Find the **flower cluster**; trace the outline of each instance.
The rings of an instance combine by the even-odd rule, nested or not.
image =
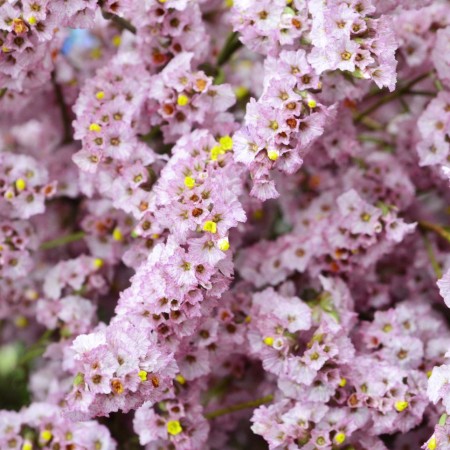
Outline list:
[[[59,51],[60,39],[58,32],[59,28],[67,26],[76,27],[86,27],[92,23],[97,6],[96,2],[92,0],[87,1],[79,0],[71,1],[70,7],[66,7],[65,2],[44,0],[26,0],[2,2],[0,13],[0,82],[2,87],[19,91],[38,87],[50,78],[53,65],[53,55]]]
[[[236,146],[236,160],[249,166],[254,185],[251,194],[262,200],[278,197],[274,181],[270,179],[270,172],[274,167],[287,174],[295,173],[303,163],[302,155],[313,140],[322,134],[325,122],[333,109],[317,101],[313,91],[320,88],[321,82],[319,77],[309,64],[304,50],[283,51],[277,59],[269,57],[266,61],[266,86],[262,95],[258,101],[250,101],[247,106],[245,126],[235,134]]]
[[[235,103],[235,97],[230,85],[225,84],[213,85],[213,79],[201,71],[192,71],[191,66],[194,53],[182,53],[172,59],[160,73],[152,77],[149,92],[149,102],[147,109],[150,119],[150,126],[160,126],[166,143],[173,143],[178,138],[190,132],[194,126],[202,125],[214,132],[220,132],[220,128],[230,127],[225,122],[232,122],[233,118],[223,113]]]
[[[45,403],[34,403],[33,405],[18,412],[8,411],[0,411],[0,442],[3,448],[30,450],[34,448],[77,448],[111,450],[116,450],[116,444],[105,427],[93,421],[75,423],[61,417],[61,411],[56,405]]]
[[[272,450],[445,450],[449,448],[450,380],[450,223],[448,215],[450,168],[450,4],[445,0],[27,0],[0,0],[0,448],[22,450],[102,450],[129,449],[212,450],[268,448]]]

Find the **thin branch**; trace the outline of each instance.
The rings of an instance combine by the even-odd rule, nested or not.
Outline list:
[[[419,221],[418,226],[419,224],[419,227],[425,230],[429,230],[434,232],[444,239],[448,242],[450,243],[450,232],[440,225],[436,224],[426,221]]]
[[[437,92],[432,91],[418,90],[411,90],[407,92],[406,91],[405,95],[425,96],[433,97],[437,95]]]
[[[423,234],[424,244],[431,263],[433,269],[437,278],[438,279],[442,278],[442,270],[440,265],[436,258],[435,254],[430,241],[426,234]]]
[[[55,248],[74,242],[78,241],[84,238],[86,234],[85,232],[81,231],[74,233],[51,240],[42,243],[40,247],[41,250],[46,250]]]
[[[125,29],[131,32],[131,33],[136,34],[137,30],[136,27],[129,22],[125,19],[112,13],[102,10],[102,15],[104,19],[109,20],[110,20],[117,25],[122,29]]]
[[[239,39],[239,34],[233,31],[228,37],[217,59],[217,65],[218,67],[222,66],[229,61],[231,57],[238,49],[242,47],[242,43]]]
[[[382,106],[392,101],[397,99],[406,93],[410,91],[412,87],[429,76],[430,72],[421,75],[412,80],[404,86],[395,91],[384,96],[379,99],[379,100],[356,116],[355,119],[357,122],[361,122],[363,118],[364,118],[372,113]]]
[[[267,395],[267,396],[254,400],[233,405],[204,414],[205,418],[210,420],[224,415],[246,409],[251,408],[255,408],[267,403],[273,402],[273,395]]]
[[[375,136],[365,135],[362,134],[357,136],[357,139],[362,142],[370,142],[375,143],[382,146],[392,148],[392,145],[387,141],[383,139],[379,138]]]

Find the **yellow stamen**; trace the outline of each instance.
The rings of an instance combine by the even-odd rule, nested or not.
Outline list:
[[[100,258],[95,258],[93,263],[95,268],[98,269],[100,269],[104,264],[103,260]]]
[[[344,51],[341,55],[342,60],[343,60],[347,61],[351,59],[352,54],[350,52],[346,51]]]
[[[23,328],[27,327],[28,323],[28,319],[24,316],[17,316],[15,320],[15,325],[19,328]]]
[[[341,380],[339,382],[339,386],[341,387],[345,387],[347,383],[347,382],[346,378],[341,378]]]
[[[42,432],[41,430],[40,436],[41,440],[46,443],[51,440],[53,436],[51,431],[49,430],[43,430]]]
[[[274,120],[275,121],[270,121],[269,126],[271,129],[275,131],[278,130],[279,126],[278,122]]]
[[[269,345],[267,346],[272,346],[274,342],[274,338],[269,336],[270,337],[265,337],[263,340],[264,344]]]
[[[121,36],[119,35],[117,35],[113,37],[112,42],[115,47],[119,47],[121,43]]]
[[[99,100],[102,100],[105,96],[105,95],[104,91],[98,91],[95,96],[97,96],[95,97]]]
[[[120,229],[121,228],[116,227],[113,231],[112,236],[115,241],[121,241],[123,239],[123,235]]]
[[[346,436],[345,433],[341,432],[338,432],[334,438],[335,443],[339,445],[340,445],[346,440]]]
[[[93,48],[90,53],[91,58],[95,60],[98,59],[100,59],[102,55],[102,51],[100,47],[95,47],[97,48]]]
[[[170,435],[175,435],[173,436],[180,434],[183,430],[183,429],[179,421],[177,420],[172,420],[167,423],[167,430]]]
[[[147,379],[147,372],[143,370],[140,370],[138,374],[138,375],[141,380],[142,381],[146,381]]]
[[[433,435],[429,441],[428,440],[427,448],[430,450],[435,450],[437,447],[437,441],[435,436]]]
[[[185,186],[191,189],[195,186],[195,179],[193,177],[187,176],[186,176],[184,180],[184,182]]]
[[[233,141],[231,137],[227,135],[228,136],[224,136],[219,139],[219,144],[221,148],[222,149],[226,151],[231,150],[233,147]]]
[[[402,412],[403,411],[407,408],[408,408],[409,404],[407,401],[397,401],[395,404],[395,408],[398,412]]]
[[[186,379],[180,374],[178,374],[177,376],[176,374],[175,380],[182,385],[184,385],[186,383]]]
[[[211,221],[206,221],[203,226],[203,230],[212,233],[216,233],[217,231],[217,225],[215,222]]]
[[[215,161],[218,159],[219,155],[224,154],[225,152],[223,149],[218,146],[214,146],[210,151],[210,159],[214,161]]]
[[[33,448],[33,446],[31,442],[27,441],[26,440],[22,446],[21,450],[32,450]]]
[[[37,22],[36,18],[34,16],[30,16],[28,20],[28,23],[31,25],[35,25]]]
[[[19,192],[25,190],[26,186],[26,181],[24,179],[20,178],[15,181],[15,186],[16,188]]]
[[[189,103],[189,99],[186,95],[182,94],[181,94],[178,96],[177,103],[179,106],[185,106]]]
[[[278,151],[274,150],[270,150],[269,152],[268,150],[268,156],[270,160],[275,161],[279,158],[279,154]]]
[[[249,93],[249,90],[244,86],[239,86],[234,89],[235,94],[238,100],[245,98]]]
[[[92,123],[89,127],[89,131],[98,132],[100,132],[102,128],[101,127],[100,125],[96,123]]]
[[[308,105],[311,109],[316,108],[317,104],[317,102],[313,99],[309,99],[307,103]]]
[[[224,238],[223,238],[218,241],[219,249],[222,251],[226,252],[230,247],[229,239],[226,237]]]

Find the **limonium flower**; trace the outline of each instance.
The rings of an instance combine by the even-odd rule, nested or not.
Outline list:
[[[72,0],[0,0],[0,449],[105,450],[123,449],[220,450],[239,448],[281,450],[325,450],[448,449],[450,402],[450,221],[449,217],[450,155],[450,3],[446,0]]]

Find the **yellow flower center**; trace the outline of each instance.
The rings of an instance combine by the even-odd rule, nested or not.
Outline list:
[[[101,127],[100,125],[96,123],[92,123],[89,127],[89,131],[98,132],[100,132],[102,128]]]
[[[102,259],[98,258],[95,258],[93,264],[96,269],[98,269],[102,267],[104,263]]]
[[[218,241],[219,249],[222,251],[226,252],[230,248],[230,244],[228,238],[226,237],[224,238],[223,238]]]
[[[401,412],[408,408],[409,404],[407,401],[397,401],[395,404],[395,409],[399,412]]]
[[[343,60],[347,61],[351,59],[352,54],[350,52],[346,51],[344,51],[341,55],[342,60]]]
[[[179,421],[177,420],[172,420],[167,423],[167,430],[169,434],[174,436],[180,434],[183,430],[183,429]]]
[[[52,434],[50,430],[43,430],[42,432],[41,430],[40,436],[41,440],[45,442],[45,443],[51,440],[53,435]]]
[[[112,42],[115,47],[119,47],[121,43],[121,36],[119,35],[115,35],[112,40]]]
[[[123,235],[120,229],[121,228],[116,227],[113,231],[112,236],[115,241],[121,241],[123,239]]]
[[[222,149],[226,151],[231,150],[233,147],[233,141],[231,137],[227,135],[228,136],[224,136],[219,139],[219,144]]]
[[[186,95],[182,94],[181,94],[178,96],[177,103],[179,106],[185,106],[189,103],[189,99]]]
[[[269,150],[268,153],[268,158],[273,161],[276,161],[279,157],[279,152],[275,150]]]
[[[20,178],[15,181],[15,186],[16,188],[19,192],[25,190],[27,185],[25,180],[21,178]]]
[[[146,381],[147,379],[147,372],[143,370],[140,370],[138,374],[138,375],[141,380],[142,381]]]
[[[175,380],[182,385],[184,385],[186,383],[186,379],[180,374],[178,374],[177,376],[176,374]]]
[[[346,437],[345,433],[341,432],[338,432],[334,438],[334,441],[339,445],[343,443],[346,439]]]
[[[427,448],[430,450],[435,450],[437,447],[437,441],[435,436],[433,435],[429,441],[428,440]]]
[[[212,233],[216,233],[217,231],[217,225],[215,222],[211,221],[206,221],[203,226],[203,230]]]
[[[195,185],[195,179],[193,178],[194,177],[186,176],[184,180],[184,185],[190,189],[192,189]]]

